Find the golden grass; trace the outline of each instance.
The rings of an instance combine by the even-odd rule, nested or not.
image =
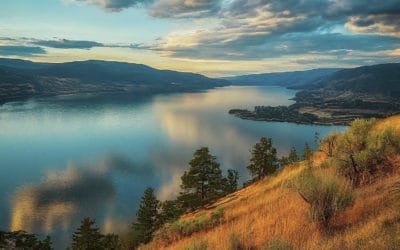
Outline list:
[[[376,125],[375,128],[377,131],[381,131],[386,128],[389,127],[393,127],[396,131],[400,132],[400,115],[395,115],[397,116],[392,116],[383,120],[379,120]]]
[[[397,170],[390,177],[382,177],[370,185],[360,187],[354,190],[355,201],[354,205],[343,212],[334,220],[332,233],[321,233],[316,224],[309,219],[308,205],[296,192],[288,187],[288,182],[306,168],[304,162],[294,166],[289,166],[275,175],[253,184],[219,200],[214,204],[208,207],[192,213],[184,215],[181,219],[187,220],[209,213],[219,206],[225,207],[224,222],[214,228],[199,232],[168,245],[161,242],[154,241],[140,249],[186,249],[190,246],[206,241],[209,249],[229,249],[231,235],[235,234],[248,249],[261,249],[270,241],[276,239],[284,239],[297,249],[400,249],[400,205],[392,191],[393,184],[400,180],[399,165]],[[380,122],[376,125],[376,129],[382,129],[388,126],[394,127],[400,131],[400,116],[395,116]],[[313,158],[313,162],[317,167],[324,159],[324,154],[316,153]]]

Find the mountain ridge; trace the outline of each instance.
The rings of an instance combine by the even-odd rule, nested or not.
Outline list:
[[[94,60],[78,61],[62,63],[38,63],[30,61],[17,59],[0,58],[0,103],[16,100],[21,100],[33,97],[62,95],[66,94],[89,93],[132,93],[138,95],[148,95],[159,93],[198,91],[221,86],[225,86],[229,84],[227,80],[209,78],[200,74],[188,72],[181,72],[170,70],[159,70],[143,64],[111,61]]]

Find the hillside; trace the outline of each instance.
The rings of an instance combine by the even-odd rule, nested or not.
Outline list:
[[[303,71],[285,72],[269,73],[255,74],[236,76],[232,77],[228,77],[222,78],[235,84],[242,85],[259,85],[280,86],[294,88],[301,88],[301,86],[315,82],[323,78],[331,75],[342,69],[331,69],[327,68],[327,69],[321,68],[323,69],[315,69]]]
[[[171,235],[166,236],[156,232],[154,240],[149,244],[139,249],[397,249],[400,245],[400,213],[397,193],[394,188],[400,182],[400,160],[398,150],[388,161],[394,166],[390,171],[371,174],[371,178],[364,179],[363,184],[355,185],[352,191],[354,202],[342,211],[331,221],[330,230],[324,231],[310,216],[310,206],[293,187],[292,183],[301,175],[310,171],[314,173],[323,171],[325,180],[329,182],[330,178],[336,175],[335,166],[330,164],[329,156],[321,151],[317,151],[309,161],[302,162],[286,167],[281,171],[221,199],[209,206],[184,216],[179,220],[188,222],[207,217],[217,209],[224,209],[223,219],[212,227],[204,230],[199,230],[188,236]],[[400,136],[400,115],[385,120],[369,123],[372,127],[364,131],[369,134],[381,135],[392,128]],[[366,123],[358,123],[353,126],[353,133],[362,133],[358,128],[363,127]],[[325,143],[331,140],[326,139]],[[312,166],[310,170],[310,161]]]
[[[296,103],[287,107],[256,107],[253,111],[238,109],[231,110],[230,113],[244,119],[271,121],[283,121],[312,124],[348,124],[353,120],[357,118],[368,118],[372,117],[381,118],[400,113],[400,63],[396,64],[384,64],[347,69],[341,70],[335,73],[302,86],[302,90],[296,93],[295,99]]]
[[[391,63],[389,64],[384,64],[360,67],[352,69],[344,69],[336,72],[326,77],[311,83],[308,87],[311,89],[319,89],[341,91],[349,91],[357,93],[382,94],[383,95],[393,97],[400,97],[400,63]]]
[[[217,79],[212,79],[199,74],[172,71],[168,70],[159,70],[140,64],[127,63],[107,61],[98,61],[94,60],[63,63],[37,63],[29,61],[10,59],[0,59],[0,103],[13,100],[18,100],[38,96],[47,96],[82,93],[133,93],[136,95],[144,95],[157,93],[193,91],[201,90],[219,86],[227,85],[228,81]]]

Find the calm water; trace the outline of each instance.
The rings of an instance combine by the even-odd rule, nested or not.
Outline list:
[[[312,144],[315,131],[323,135],[334,130],[343,130],[344,127],[325,127],[272,122],[258,122],[241,120],[228,114],[229,108],[251,108],[256,105],[288,105],[295,92],[277,87],[225,87],[201,93],[165,95],[142,99],[126,96],[97,97],[83,96],[60,97],[5,104],[0,108],[0,229],[5,230],[23,229],[32,232],[51,235],[57,246],[66,246],[70,235],[85,215],[95,218],[104,232],[121,232],[130,226],[142,192],[148,185],[156,188],[159,199],[173,198],[179,190],[180,177],[194,151],[201,146],[208,146],[213,154],[217,156],[223,169],[232,168],[239,170],[243,181],[248,178],[246,167],[251,146],[262,136],[272,137],[279,154],[286,154],[293,145],[300,150],[306,142]]]

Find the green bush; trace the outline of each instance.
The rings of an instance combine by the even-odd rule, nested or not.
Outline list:
[[[345,179],[339,177],[330,171],[326,170],[320,170],[316,172],[307,171],[295,179],[293,185],[302,198],[310,205],[310,214],[312,219],[317,222],[322,229],[328,229],[330,222],[340,211],[353,204],[354,200],[351,187]]]
[[[193,242],[186,247],[185,250],[206,250],[208,249],[208,245],[207,241],[203,240],[204,241],[201,241],[197,243],[198,242]]]
[[[272,240],[266,243],[265,245],[266,246],[262,248],[265,250],[292,250],[293,248],[293,247],[290,242],[289,242],[286,240],[281,238],[277,238],[277,239]]]
[[[201,215],[191,220],[178,220],[174,222],[164,224],[155,234],[155,240],[159,240],[168,244],[183,237],[188,236],[196,232],[208,229],[213,227],[222,222],[224,214],[224,207],[218,207],[213,211],[209,217],[205,216],[206,215]]]
[[[389,127],[382,131],[375,131],[373,126],[377,124],[375,119],[367,120],[356,119],[346,133],[341,134],[335,133],[325,138],[320,145],[320,150],[326,152],[328,157],[326,161],[329,161],[328,165],[336,166],[339,171],[351,181],[353,185],[357,185],[366,183],[372,180],[379,173],[389,173],[393,168],[391,162],[391,158],[395,155],[400,153],[400,135],[394,129]]]

